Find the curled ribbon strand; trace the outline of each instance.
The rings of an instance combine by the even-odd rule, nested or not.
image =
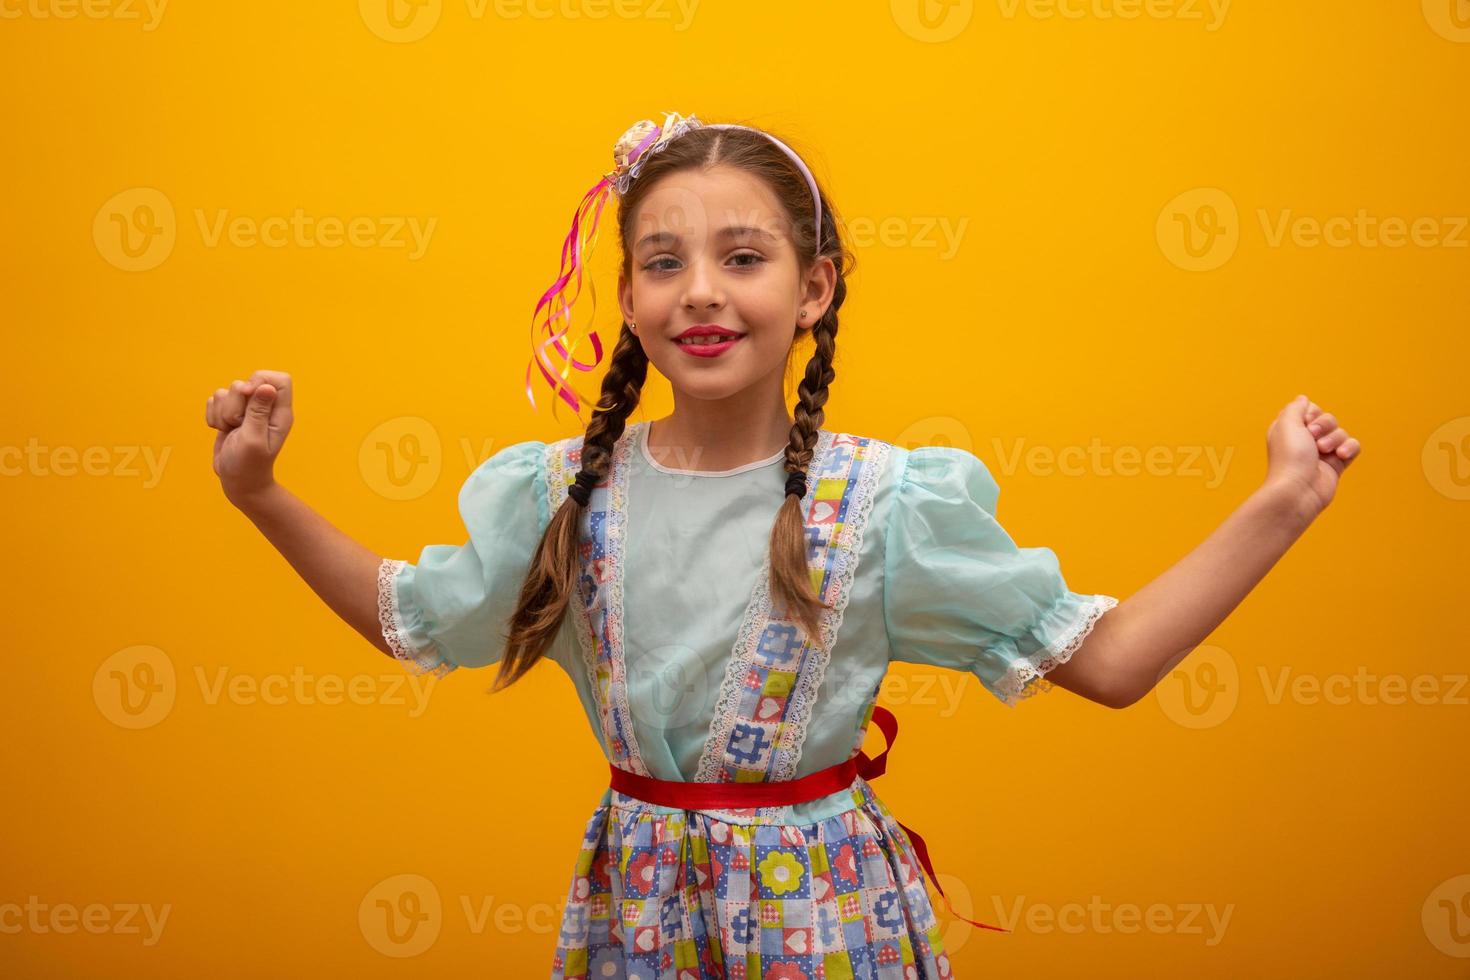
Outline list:
[[[640,171],[648,153],[655,152],[681,132],[702,124],[695,118],[667,112],[662,127],[646,120],[632,126],[614,149],[615,168],[589,189],[574,213],[571,229],[564,240],[558,276],[537,302],[532,319],[532,362],[526,367],[525,390],[533,409],[537,407],[532,388],[532,368],[537,368],[559,398],[581,416],[582,404],[597,401],[582,394],[569,380],[570,371],[592,372],[604,358],[603,344],[595,325],[596,297],[595,281],[587,270],[588,258],[596,246],[602,209],[610,196],[623,194]],[[591,303],[588,326],[569,344],[563,342],[573,335],[572,307],[580,295],[585,275]],[[594,359],[587,363],[572,356],[583,339],[591,341]],[[552,348],[565,362],[558,368],[547,349]],[[565,321],[559,330],[557,321]],[[553,417],[557,406],[553,401]]]
[[[604,177],[587,192],[574,215],[572,225],[563,245],[558,277],[540,298],[533,313],[532,333],[533,365],[527,365],[525,388],[532,405],[536,406],[531,383],[532,366],[537,367],[556,393],[580,416],[582,402],[586,400],[567,379],[571,368],[586,372],[593,370],[603,359],[603,345],[595,329],[589,329],[585,338],[579,338],[568,347],[562,343],[572,332],[571,308],[580,294],[585,270],[586,257],[595,245],[602,210],[611,191],[611,182]],[[590,363],[577,360],[573,354],[582,339],[590,339],[594,357]],[[555,367],[545,350],[551,346],[567,362],[553,375]],[[589,274],[587,281],[594,315],[596,307],[595,284]],[[559,331],[555,325],[557,320],[565,320],[565,327]],[[574,289],[568,298],[567,291],[575,278]],[[545,318],[541,319],[543,308],[548,308]],[[591,210],[590,223],[586,218]],[[546,339],[538,339],[544,332]]]

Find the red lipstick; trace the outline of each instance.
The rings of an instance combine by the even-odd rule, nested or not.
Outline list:
[[[716,357],[728,350],[741,340],[744,335],[715,324],[698,324],[679,334],[675,341],[681,349],[692,356],[703,357]],[[691,342],[690,338],[701,338]]]

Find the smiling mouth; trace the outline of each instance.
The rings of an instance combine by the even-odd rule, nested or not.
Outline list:
[[[734,341],[742,339],[743,335],[723,334],[706,334],[687,338],[676,339],[676,343],[686,346],[707,346]]]

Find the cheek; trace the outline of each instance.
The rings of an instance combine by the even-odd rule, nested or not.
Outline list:
[[[747,338],[747,342],[754,340],[754,344],[750,351],[756,360],[768,366],[784,362],[790,355],[793,345],[793,335],[775,328],[767,327],[754,332]]]
[[[630,301],[633,310],[638,319],[651,321],[662,316],[666,307],[666,302],[661,296],[658,287],[646,281],[641,281],[631,290]]]

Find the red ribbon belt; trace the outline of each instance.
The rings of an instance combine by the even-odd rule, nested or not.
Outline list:
[[[856,775],[870,781],[885,773],[887,755],[896,740],[898,725],[893,712],[874,704],[872,717],[886,737],[887,745],[878,756],[871,758],[861,751],[843,762],[794,780],[771,782],[732,783],[691,782],[662,780],[628,771],[610,763],[611,789],[652,804],[688,809],[736,809],[767,806],[782,806],[808,802],[848,788]],[[967,918],[957,913],[940,886],[923,839],[916,831],[900,822],[900,827],[910,839],[929,878],[955,917],[982,928],[1005,932],[1009,930]]]

